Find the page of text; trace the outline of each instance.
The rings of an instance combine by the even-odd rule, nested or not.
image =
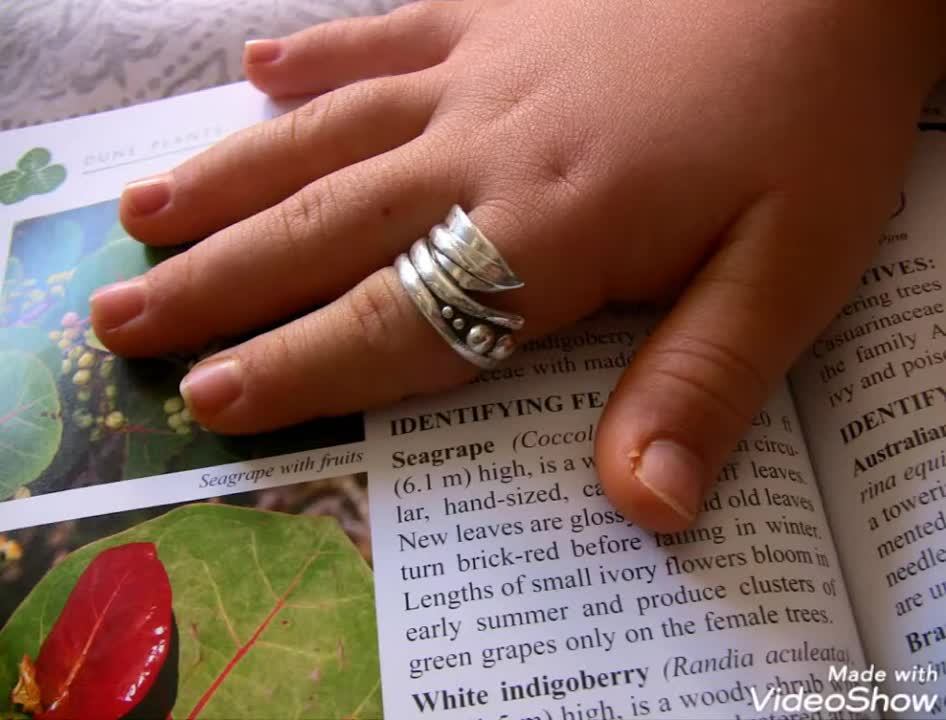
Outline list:
[[[788,389],[783,387],[760,414],[707,501],[697,529],[657,536],[629,524],[604,498],[594,473],[593,442],[597,419],[610,391],[643,336],[640,319],[613,314],[594,319],[562,335],[526,346],[508,365],[449,395],[418,400],[369,416],[366,429],[384,702],[387,716],[479,719],[608,720],[649,717],[738,718],[784,717],[777,703],[785,693],[843,691],[843,682],[829,680],[830,666],[863,667],[863,658],[830,536]],[[818,713],[804,717],[847,717]]]
[[[859,290],[802,360],[792,379],[812,456],[847,579],[868,659],[888,673],[883,685],[889,692],[939,694],[930,717],[942,717],[946,688],[946,442],[946,242],[946,132],[922,132],[911,175],[873,266],[863,275]],[[912,708],[902,713],[907,717],[925,716]]]

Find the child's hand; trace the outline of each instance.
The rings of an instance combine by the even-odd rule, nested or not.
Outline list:
[[[130,186],[121,199],[122,222],[134,236],[152,245],[203,241],[142,277],[97,294],[92,307],[96,333],[115,352],[141,356],[188,348],[301,316],[197,366],[185,383],[194,418],[215,431],[241,433],[393,402],[407,395],[440,390],[475,375],[418,314],[390,266],[395,257],[442,219],[452,202],[464,206],[525,282],[525,288],[489,299],[527,318],[522,340],[562,328],[609,300],[678,299],[672,311],[626,371],[598,427],[597,466],[609,497],[636,523],[665,531],[691,523],[702,496],[775,383],[851,291],[896,200],[921,101],[943,66],[943,4],[912,2],[576,2],[572,0],[485,0],[413,4],[384,17],[339,21],[247,47],[246,73],[257,86],[274,96],[322,94],[297,111],[240,133],[163,176]]]

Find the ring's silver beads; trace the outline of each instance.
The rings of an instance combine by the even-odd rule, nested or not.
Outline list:
[[[499,337],[489,354],[490,357],[499,360],[503,360],[509,357],[515,351],[515,342],[511,335],[506,334]]]
[[[441,312],[441,316],[446,319],[449,320],[453,318],[455,313],[453,307],[447,305],[442,308]]]
[[[479,354],[484,354],[492,347],[495,337],[495,333],[486,325],[479,324],[473,326],[469,331],[466,337],[466,342],[470,349]]]
[[[452,323],[453,327],[458,331],[462,331],[466,324],[463,318],[455,318]]]

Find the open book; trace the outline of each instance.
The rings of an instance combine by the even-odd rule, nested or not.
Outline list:
[[[109,354],[88,327],[88,294],[98,286],[142,272],[161,258],[129,239],[117,221],[115,200],[125,182],[168,168],[221,137],[278,111],[247,85],[234,86],[0,136],[0,717],[310,718],[349,717],[581,720],[648,718],[946,718],[946,245],[946,137],[933,119],[920,134],[910,182],[858,290],[754,420],[690,531],[653,535],[629,524],[604,498],[594,472],[593,437],[607,395],[657,316],[612,309],[553,337],[527,344],[512,360],[454,392],[367,414],[319,421],[259,438],[221,438],[193,424],[176,390],[193,357],[126,362]]]

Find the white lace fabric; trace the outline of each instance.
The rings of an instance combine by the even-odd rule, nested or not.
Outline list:
[[[8,129],[68,118],[189,92],[243,79],[241,64],[243,44],[248,39],[280,36],[337,17],[384,13],[406,0],[0,0],[0,129]]]

